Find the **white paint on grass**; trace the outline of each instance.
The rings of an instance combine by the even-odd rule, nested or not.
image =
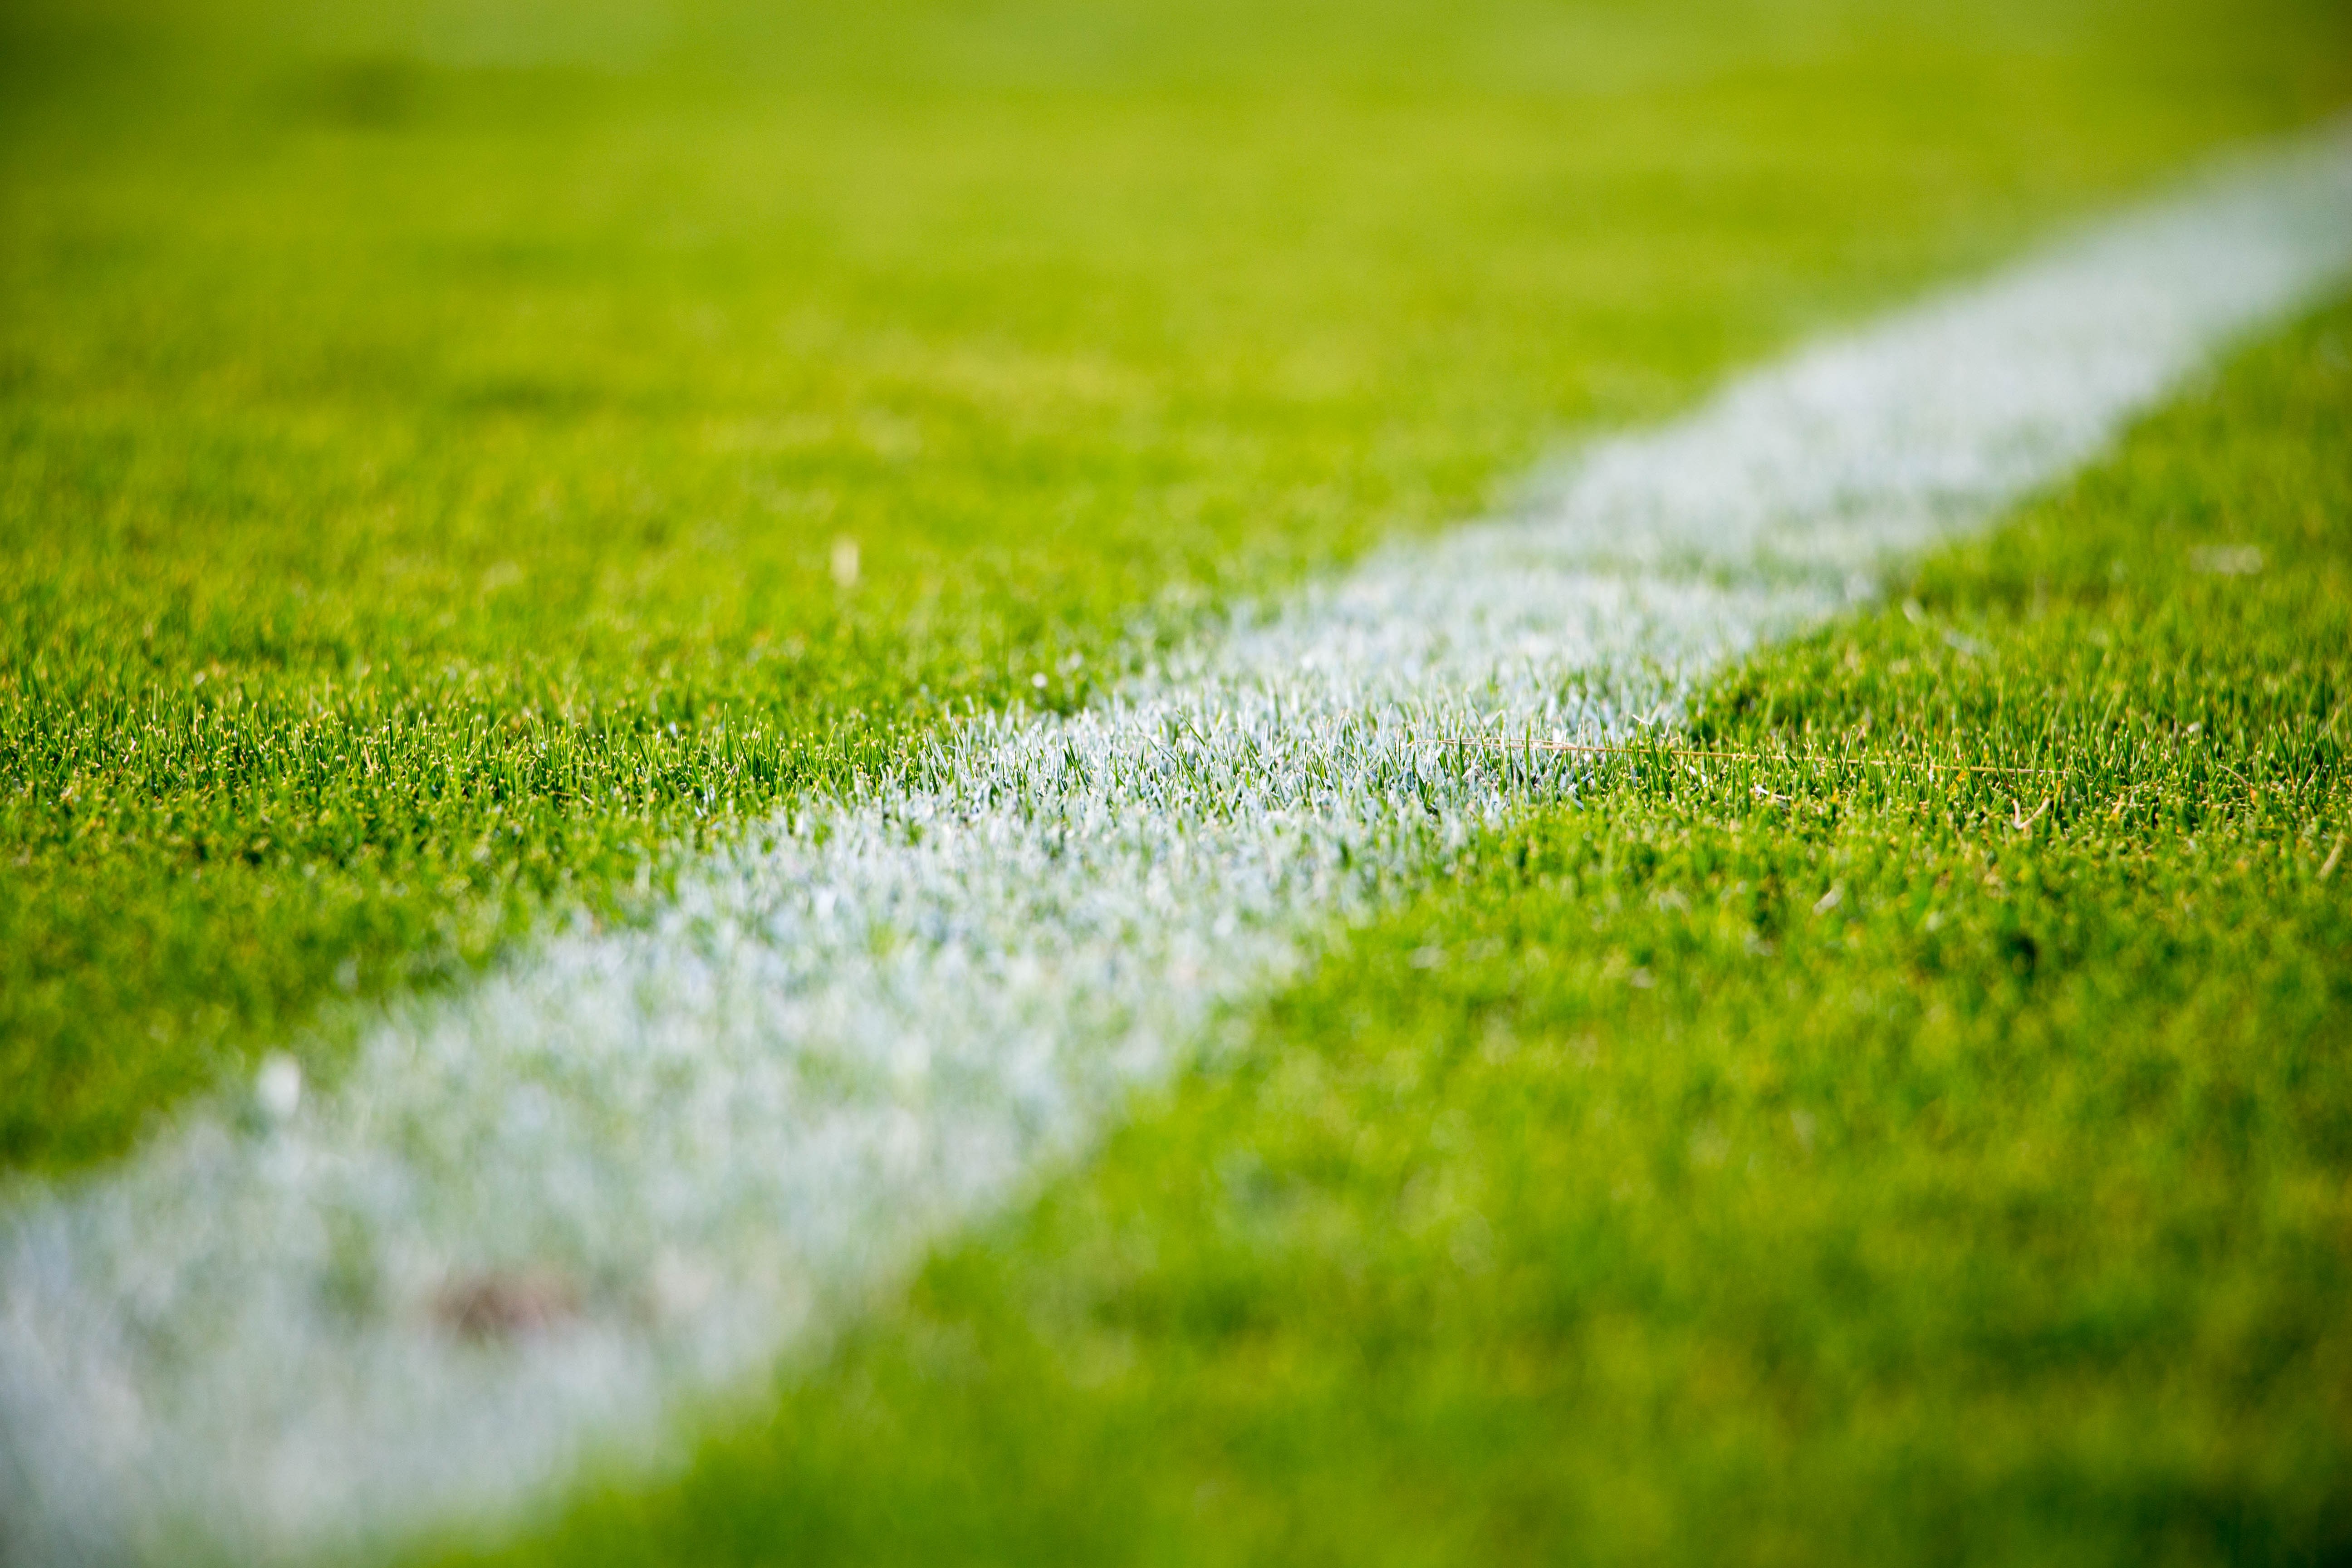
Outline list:
[[[2224,342],[2336,284],[2352,255],[2352,138],[2338,132],[2247,163],[1993,278],[1739,382],[1681,423],[1597,447],[1521,517],[1394,549],[1074,717],[982,717],[858,798],[814,805],[695,873],[651,928],[559,936],[460,997],[394,1009],[341,1083],[309,1092],[281,1068],[101,1176],[20,1204],[0,1229],[0,1534],[15,1561],[187,1555],[197,1540],[243,1558],[354,1548],[433,1519],[499,1516],[598,1456],[654,1458],[683,1401],[750,1380],[808,1331],[899,1278],[929,1240],[1008,1201],[1201,1040],[1219,1006],[1278,984],[1305,931],[1354,912],[1535,791],[1574,787],[1561,763],[1434,749],[1426,737],[1483,724],[1594,736],[1671,715],[1689,683],[1760,642],[1812,626],[1863,592],[1884,559],[1977,523],[2079,463]]]

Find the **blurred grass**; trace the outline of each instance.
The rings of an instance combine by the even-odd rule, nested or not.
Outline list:
[[[681,1479],[594,1492],[495,1562],[1348,1563],[2338,1563],[2352,1556],[2352,308],[2336,308],[2144,426],[2118,456],[1989,538],[1927,562],[1889,606],[1755,660],[1707,693],[1692,728],[1703,744],[1748,752],[2057,768],[2043,784],[1942,770],[1634,759],[1597,767],[1584,791],[1471,847],[1407,908],[1331,941],[1318,970],[1017,1215],[936,1254],[907,1299],[782,1377],[772,1410],[707,1442]]]
[[[627,919],[681,855],[793,795],[882,765],[960,704],[1077,703],[1150,637],[1180,635],[1216,604],[1340,560],[1385,530],[1444,523],[1574,430],[1657,416],[1726,367],[2003,252],[2048,223],[2151,181],[2207,145],[2311,121],[2352,86],[2352,19],[2310,0],[1785,5],[1078,5],[310,6],[98,3],[0,7],[0,1165],[58,1170],[121,1151],[152,1113],[272,1044],[329,1075],[367,995],[457,977],[550,918]],[[830,571],[840,540],[858,546],[854,584]]]

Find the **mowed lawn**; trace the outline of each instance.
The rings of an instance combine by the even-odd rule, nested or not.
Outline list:
[[[452,984],[562,921],[635,920],[686,859],[804,793],[841,790],[972,708],[1087,703],[1151,649],[1398,533],[1473,517],[1580,435],[1670,416],[1727,373],[1998,260],[2234,142],[2308,126],[2352,102],[2352,14],[2333,0],[1224,4],[353,5],[0,2],[0,1186],[102,1166],[181,1103],[283,1049],[326,1088],[378,997]],[[1092,1152],[753,1387],[680,1420],[701,1436],[676,1473],[597,1475],[510,1529],[429,1537],[420,1558],[523,1563],[2337,1563],[2352,1553],[2352,313],[2341,303],[2242,355],[1992,534],[1911,565],[1877,607],[1722,676],[1675,739],[1748,761],[1639,752],[1457,854],[1379,921],[1319,935],[1308,979],[1237,1016]]]
[[[2342,1563],[2352,1550],[2352,308],[2338,308],[2246,358],[2136,433],[2119,455],[1996,532],[1925,562],[1884,608],[1754,660],[1704,694],[1691,737],[1755,763],[1643,755],[1598,766],[1582,792],[1469,847],[1391,916],[1328,938],[1312,980],[1270,1001],[1023,1213],[938,1253],[904,1300],[782,1372],[771,1405],[730,1409],[681,1479],[615,1485],[490,1561],[509,1563]],[[1955,774],[1955,756],[2049,774]]]
[[[58,1173],[119,1153],[172,1104],[279,1048],[327,1082],[373,996],[451,982],[552,921],[632,919],[684,855],[785,800],[886,763],[961,706],[1081,702],[1139,648],[1396,531],[1454,521],[1577,433],[1659,416],[1730,368],[1979,265],[2228,141],[2307,124],[2352,95],[2352,23],[2331,0],[1932,0],[1927,4],[1140,4],[307,6],[100,0],[0,9],[0,1167]]]

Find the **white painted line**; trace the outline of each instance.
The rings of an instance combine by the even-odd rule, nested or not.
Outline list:
[[[2249,162],[1991,279],[1738,383],[1685,421],[1594,448],[1523,517],[1392,550],[1074,718],[982,718],[860,799],[808,808],[764,842],[705,866],[652,929],[556,937],[458,999],[396,1009],[340,1085],[310,1091],[274,1063],[256,1093],[203,1112],[110,1173],[19,1205],[0,1234],[0,1543],[13,1561],[184,1555],[204,1538],[243,1558],[354,1547],[429,1520],[505,1515],[596,1456],[656,1460],[684,1401],[745,1383],[817,1326],[898,1279],[929,1240],[1011,1200],[1203,1038],[1218,1007],[1280,983],[1303,931],[1357,911],[1536,789],[1573,789],[1571,766],[1430,747],[1414,738],[1478,723],[1593,737],[1671,713],[1689,682],[1764,640],[1813,626],[1861,593],[1884,558],[1984,521],[2083,460],[2224,342],[2336,286],[2352,260],[2352,136],[2340,130]]]

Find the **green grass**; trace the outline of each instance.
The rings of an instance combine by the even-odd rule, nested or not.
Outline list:
[[[1017,1215],[936,1254],[905,1300],[782,1376],[772,1410],[708,1442],[680,1479],[591,1495],[500,1563],[2335,1563],[2352,1546],[2352,307],[2264,346],[2137,432],[2119,454],[1985,540],[1938,554],[1882,609],[1752,661],[1705,695],[1692,730],[1707,745],[1784,760],[1704,764],[1652,754],[1600,768],[1588,789],[1475,845],[1391,917],[1331,937],[1318,967]],[[1932,757],[2059,770],[2046,782],[1926,769]],[[1904,764],[1818,766],[1790,753]]]
[[[328,1075],[370,995],[456,978],[553,919],[627,917],[677,858],[802,790],[836,787],[966,704],[1081,701],[1148,629],[1177,636],[1212,605],[1340,560],[1382,531],[1448,521],[1570,431],[1659,416],[1728,366],[2004,252],[2042,226],[2145,184],[2215,142],[2306,122],[2352,94],[2352,19],[2320,0],[1643,5],[1062,5],[678,7],[666,30],[628,6],[296,7],[105,4],[0,6],[0,1167],[58,1171],[121,1151],[152,1115],[266,1047],[290,1046]],[[854,587],[829,574],[837,540],[860,547]]]

